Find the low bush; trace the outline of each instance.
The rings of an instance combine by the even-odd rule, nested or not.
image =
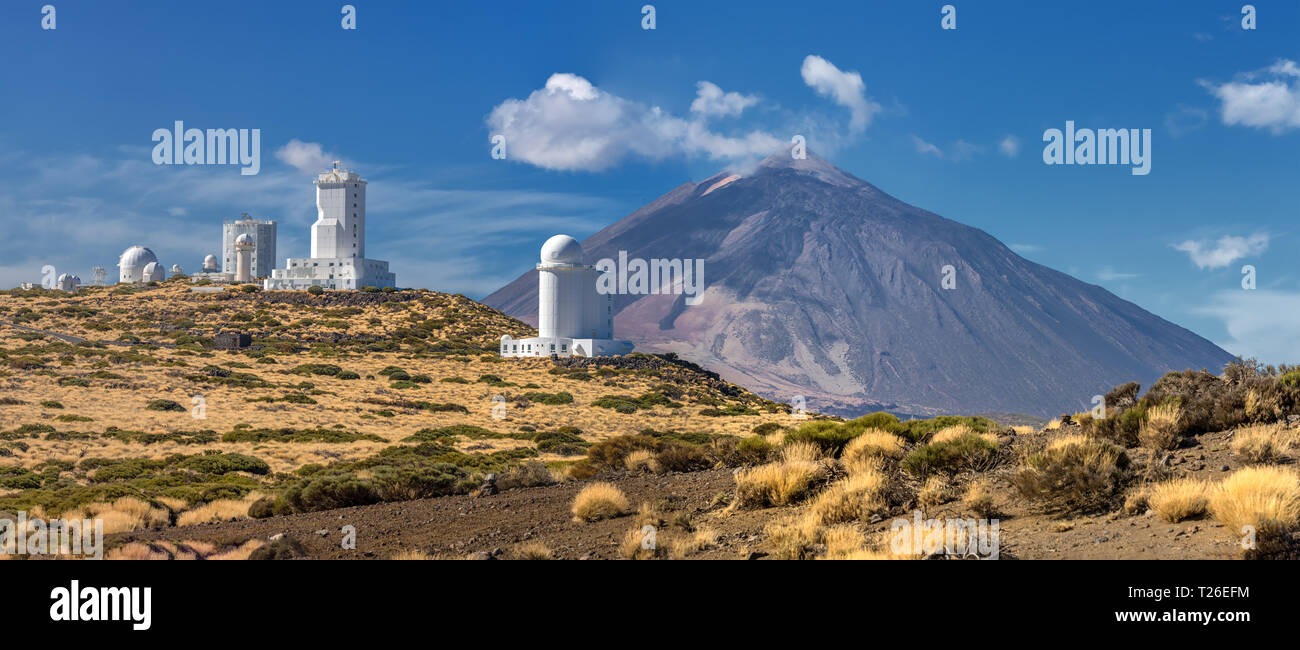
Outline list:
[[[1042,502],[1050,509],[1062,512],[1076,512],[1083,513],[1107,510],[1120,498],[1130,477],[1128,456],[1120,446],[1106,440],[1074,435],[1060,438],[1042,448],[1025,454],[1017,472],[1013,477],[1013,483],[1025,497]]]

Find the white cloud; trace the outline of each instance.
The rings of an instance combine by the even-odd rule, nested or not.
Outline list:
[[[1224,291],[1213,295],[1204,307],[1196,308],[1196,312],[1219,318],[1223,323],[1228,335],[1227,340],[1215,342],[1221,347],[1236,355],[1255,358],[1267,364],[1300,363],[1300,349],[1295,343],[1300,337],[1300,293],[1259,289]]]
[[[1248,237],[1230,236],[1221,237],[1215,243],[1208,240],[1187,240],[1171,246],[1175,249],[1187,253],[1199,269],[1214,269],[1226,267],[1239,259],[1264,252],[1268,247],[1270,235],[1266,233],[1257,233]]]
[[[294,138],[275,152],[275,157],[305,173],[315,173],[329,168],[335,157],[324,152],[322,146],[318,143],[301,141]]]
[[[1020,148],[1020,141],[1015,135],[1007,135],[998,143],[999,151],[1005,156],[1013,158],[1018,156]]]
[[[933,155],[939,158],[943,158],[943,152],[935,145],[924,140],[917,136],[913,135],[912,138],[915,149],[919,153]]]
[[[697,96],[690,106],[690,111],[705,116],[717,116],[730,117],[739,116],[745,109],[758,103],[759,99],[755,96],[741,94],[737,92],[725,92],[717,85],[707,81],[699,81],[697,85]]]
[[[1097,274],[1098,279],[1105,281],[1114,281],[1134,279],[1142,276],[1137,273],[1122,272],[1115,270],[1113,267],[1107,266],[1101,269]]]
[[[657,161],[675,155],[697,156],[730,161],[772,154],[786,142],[760,130],[737,136],[724,135],[710,130],[701,118],[693,120],[677,117],[658,107],[651,107],[604,92],[579,75],[562,73],[551,75],[544,88],[532,92],[526,99],[507,99],[493,109],[485,120],[493,134],[505,135],[507,157],[547,169],[597,171],[604,170],[630,157]]]
[[[946,152],[936,145],[914,135],[912,139],[914,147],[918,153],[925,155],[932,155],[938,158],[950,160],[956,162],[966,160],[978,153],[982,152],[982,148],[964,140],[958,140],[952,144]]]
[[[1220,100],[1220,108],[1223,124],[1238,125],[1267,129],[1276,134],[1300,127],[1300,68],[1294,61],[1281,59],[1265,70],[1240,75],[1240,80],[1219,84],[1204,81],[1200,83]]]
[[[831,99],[836,103],[850,109],[850,132],[859,133],[865,130],[874,115],[881,110],[881,106],[867,98],[865,94],[865,85],[859,72],[843,72],[828,60],[816,55],[808,55],[803,61],[801,73],[804,82],[818,93]]]

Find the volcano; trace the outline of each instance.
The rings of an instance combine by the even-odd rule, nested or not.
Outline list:
[[[782,402],[805,401],[809,409],[851,416],[877,409],[920,415],[947,413],[1018,413],[1045,416],[1091,408],[1092,398],[1125,381],[1151,382],[1169,370],[1220,368],[1234,357],[1207,340],[1102,289],[1021,257],[987,233],[904,203],[812,154],[797,160],[783,152],[768,158],[746,176],[725,171],[699,183],[685,183],[582,242],[587,265],[601,258],[682,259],[705,259],[705,290],[698,304],[688,305],[683,294],[615,295],[615,335],[633,341],[641,351],[674,352],[760,394]],[[484,299],[486,304],[532,324],[537,321],[537,274],[533,269]]]

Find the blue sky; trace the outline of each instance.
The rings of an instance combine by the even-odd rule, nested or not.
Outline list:
[[[1300,3],[1257,1],[1257,30],[1241,29],[1240,2],[1025,2],[956,0],[957,30],[940,29],[940,2],[654,2],[656,30],[642,30],[642,2],[356,2],[357,30],[341,29],[341,2],[55,2],[56,30],[40,29],[42,3],[8,0],[0,20],[0,168],[7,181],[0,203],[7,236],[0,240],[0,286],[38,280],[46,263],[88,278],[91,265],[109,266],[128,244],[148,244],[164,263],[195,269],[205,253],[218,252],[221,220],[246,212],[280,222],[279,258],[307,255],[307,226],[315,218],[310,170],[339,158],[369,178],[369,256],[389,260],[401,283],[482,297],[534,263],[539,242],[557,231],[584,238],[683,182],[751,164],[764,145],[803,133],[818,154],[903,200],[989,232],[1028,258],[1106,288],[1231,350],[1273,362],[1300,362],[1300,240],[1295,232],[1300,166],[1300,67],[1300,9]],[[1071,119],[1080,127],[1151,129],[1152,172],[1138,177],[1122,166],[1047,166],[1042,159],[1044,132]],[[245,177],[233,166],[154,166],[151,133],[178,120],[188,127],[261,129],[261,172]],[[490,136],[507,134],[507,160],[492,160]],[[1241,289],[1241,267],[1256,267],[1257,289]]]

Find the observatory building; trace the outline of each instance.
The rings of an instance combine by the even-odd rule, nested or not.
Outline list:
[[[611,356],[629,354],[633,348],[632,342],[613,340],[612,295],[597,293],[597,280],[601,272],[583,263],[583,251],[578,241],[567,235],[554,235],[541,248],[538,272],[539,336],[516,340],[508,335],[501,336],[500,355],[504,357],[583,356]]]
[[[75,275],[64,273],[57,278],[57,287],[60,291],[69,292],[76,292],[81,284],[81,279]]]
[[[311,258],[288,258],[286,268],[273,270],[270,278],[264,281],[264,289],[306,289],[316,285],[328,289],[356,289],[368,287],[396,287],[395,274],[389,272],[387,261],[367,259],[365,255],[366,181],[353,171],[340,168],[336,161],[331,170],[320,173],[315,180],[318,218],[311,226]]]
[[[244,235],[248,235],[252,240],[254,245],[250,252],[250,278],[265,278],[271,276],[276,263],[276,222],[269,220],[256,220],[245,213],[233,222],[228,221],[223,224],[222,249],[222,272],[233,276],[237,273],[235,240]]]
[[[118,265],[119,269],[119,283],[137,283],[161,280],[164,272],[158,262],[156,255],[147,247],[136,245],[128,248],[120,256]]]

